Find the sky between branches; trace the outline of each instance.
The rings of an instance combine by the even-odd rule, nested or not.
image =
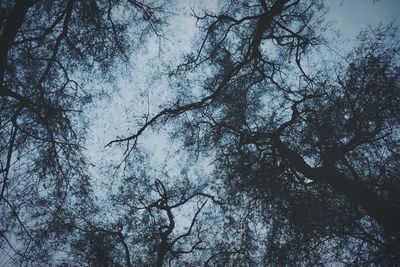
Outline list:
[[[201,12],[201,9],[213,10],[216,6],[216,0],[191,1],[183,0],[177,0],[177,6],[170,18],[169,25],[164,31],[165,38],[151,37],[146,45],[131,54],[131,63],[126,70],[118,73],[114,89],[107,86],[103,88],[106,92],[112,92],[109,97],[100,100],[96,100],[87,115],[91,121],[89,128],[88,142],[86,147],[89,160],[96,165],[93,169],[94,184],[100,186],[106,184],[113,178],[106,175],[98,168],[97,164],[112,163],[116,164],[123,159],[121,152],[123,148],[119,147],[105,148],[104,146],[111,140],[118,136],[129,135],[136,131],[140,126],[136,121],[144,114],[154,115],[169,103],[173,103],[173,89],[164,75],[166,71],[165,67],[179,64],[183,54],[192,48],[192,40],[197,32],[195,20],[191,15],[191,9]],[[361,30],[371,26],[393,22],[399,23],[400,17],[400,0],[328,0],[329,11],[325,18],[328,23],[332,23],[332,28],[339,33],[339,37],[327,32],[328,37],[337,40],[341,39],[339,54],[345,55],[351,48],[355,38]],[[165,132],[161,131],[157,133],[149,131],[138,139],[150,153],[154,165],[171,172],[179,172],[178,159],[170,157],[174,149],[167,141],[167,136]],[[97,91],[102,86],[95,84],[88,85]]]

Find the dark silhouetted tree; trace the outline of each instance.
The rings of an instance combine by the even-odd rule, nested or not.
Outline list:
[[[329,45],[324,20],[324,0],[283,0],[221,1],[217,11],[192,12],[200,31],[193,49],[169,75],[176,101],[151,117],[147,114],[136,133],[111,141],[107,146],[122,145],[124,153],[124,169],[115,169],[100,161],[102,175],[112,177],[109,188],[99,192],[102,201],[96,201],[88,172],[89,166],[83,152],[87,119],[82,111],[92,100],[95,93],[83,85],[104,82],[105,89],[114,78],[113,71],[122,69],[141,39],[150,33],[161,36],[160,28],[165,21],[165,2],[128,0],[52,1],[17,0],[0,2],[0,215],[0,247],[4,265],[48,266],[218,266],[376,265],[391,266],[400,264],[399,132],[400,102],[399,33],[394,24],[360,33],[357,46],[345,56],[332,55],[325,47]],[[162,166],[152,166],[138,141],[147,129],[156,126],[167,125],[178,166],[184,167],[171,176]],[[205,161],[210,162],[208,170],[196,171]]]
[[[192,77],[192,72],[198,73],[196,81],[190,80],[177,89],[178,95],[176,104],[166,108],[144,123],[137,132],[127,137],[114,140],[110,144],[131,142],[130,153],[143,132],[152,125],[169,123],[176,126],[178,134],[185,140],[182,148],[193,152],[193,162],[199,154],[213,156],[215,169],[212,182],[223,181],[233,208],[248,210],[249,216],[238,224],[226,224],[226,233],[234,242],[220,242],[207,264],[215,266],[294,265],[319,265],[337,263],[361,265],[370,264],[393,265],[399,264],[400,224],[399,179],[399,100],[400,95],[399,42],[398,29],[393,25],[360,33],[359,46],[349,54],[333,63],[320,59],[328,54],[313,52],[312,47],[324,47],[324,40],[320,36],[323,25],[322,20],[324,7],[322,1],[261,0],[257,1],[226,1],[218,14],[195,15],[204,31],[204,37],[199,43],[199,47],[172,75],[178,79]],[[203,97],[197,100],[190,93],[193,82],[201,82]],[[244,239],[233,235],[237,229],[243,229]],[[257,225],[256,232],[246,226]],[[243,204],[253,200],[253,206]],[[264,241],[256,238],[265,234]]]
[[[68,229],[60,229],[51,225],[64,220],[73,220],[73,212],[90,214],[91,191],[89,178],[86,171],[88,167],[82,153],[85,137],[87,119],[83,115],[83,107],[90,102],[95,92],[83,86],[96,78],[108,83],[113,77],[112,69],[126,63],[133,48],[149,33],[160,35],[160,29],[164,16],[162,4],[152,1],[145,2],[130,0],[79,1],[73,0],[63,1],[7,0],[0,3],[0,207],[0,241],[2,264],[18,265],[22,261],[36,266],[53,265],[50,261],[52,254],[56,254],[62,245],[53,239],[68,237]]]

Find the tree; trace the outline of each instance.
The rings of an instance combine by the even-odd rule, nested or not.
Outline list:
[[[184,140],[185,149],[214,156],[215,168],[213,180],[222,180],[232,195],[242,194],[244,199],[253,199],[270,218],[261,215],[252,221],[271,234],[266,242],[267,252],[262,256],[264,264],[322,264],[334,261],[349,264],[398,264],[400,209],[398,196],[399,138],[399,80],[398,35],[396,26],[381,28],[360,34],[360,45],[343,60],[331,65],[313,65],[311,48],[323,44],[323,40],[319,34],[323,1],[228,1],[219,14],[195,15],[206,32],[196,53],[187,56],[187,61],[172,74],[180,79],[190,72],[199,71],[199,80],[203,81],[203,97],[199,100],[185,93],[177,97],[176,104],[164,109],[146,121],[136,133],[113,141],[108,144],[134,142],[128,154],[134,149],[138,139],[146,129],[155,124],[170,122],[176,125]],[[220,253],[216,253],[209,262],[230,263],[234,253],[222,248]],[[179,92],[191,92],[189,83],[180,88]]]
[[[129,168],[129,174],[122,179],[117,191],[111,197],[110,203],[103,203],[99,210],[95,211],[96,216],[83,216],[72,222],[60,222],[60,228],[68,227],[84,234],[69,234],[74,239],[69,242],[71,248],[66,250],[72,258],[64,261],[87,266],[167,266],[194,264],[201,264],[201,260],[196,260],[208,246],[204,246],[209,242],[210,224],[212,220],[211,212],[213,205],[220,206],[225,205],[220,200],[206,192],[207,188],[203,186],[195,185],[186,179],[176,179],[171,183],[171,177],[166,177],[152,181],[148,174],[150,167],[146,164],[141,167]],[[103,210],[105,215],[100,215]]]
[[[203,192],[198,188],[193,188],[186,182],[181,183],[175,182],[174,188],[168,190],[164,183],[157,179],[152,186],[147,176],[143,181],[137,177],[128,177],[127,182],[121,192],[115,197],[117,206],[127,209],[127,213],[123,217],[121,224],[127,226],[128,235],[133,236],[131,243],[136,254],[133,258],[135,265],[164,266],[168,263],[168,265],[177,264],[181,265],[185,258],[188,258],[188,262],[193,263],[192,254],[201,249],[201,245],[204,237],[204,226],[199,222],[208,201],[212,201],[218,204],[222,204],[213,196]],[[184,211],[185,209],[193,210],[190,215],[185,215],[187,222],[182,222],[175,217]]]
[[[166,266],[261,266],[342,264],[347,265],[400,265],[400,247],[399,150],[399,36],[395,24],[366,31],[359,36],[359,45],[348,55],[336,58],[335,62],[321,61],[322,57],[333,57],[323,50],[328,41],[324,39],[324,0],[221,1],[218,11],[192,12],[200,31],[195,47],[169,75],[176,97],[174,104],[167,106],[152,117],[147,114],[136,132],[112,141],[107,146],[123,145],[125,169],[116,169],[100,161],[102,176],[111,177],[110,190],[94,192],[89,165],[84,154],[86,118],[83,111],[93,99],[94,92],[83,85],[98,77],[106,89],[114,77],[113,72],[121,70],[135,47],[133,39],[151,33],[160,36],[160,28],[166,21],[165,3],[129,0],[51,1],[18,0],[1,2],[0,53],[0,167],[1,181],[0,212],[1,256],[3,265],[52,266]],[[144,132],[157,125],[166,126],[172,135],[173,157],[183,169],[172,174],[148,160],[139,140],[144,137]],[[210,173],[195,170],[206,159]],[[104,194],[99,202],[95,193]]]
[[[163,6],[155,1],[144,2],[131,0],[125,1],[114,0],[100,1],[51,1],[17,0],[15,1],[2,1],[0,5],[0,171],[2,178],[0,184],[1,236],[2,264],[17,264],[22,261],[37,265],[51,265],[51,254],[57,254],[56,246],[62,246],[51,238],[61,235],[65,239],[67,231],[53,227],[57,222],[73,215],[71,211],[88,213],[91,191],[86,160],[82,152],[85,139],[85,123],[88,119],[83,116],[83,107],[90,103],[96,92],[88,90],[84,85],[96,77],[106,82],[113,79],[112,68],[127,63],[130,53],[136,44],[132,40],[151,33],[160,34],[160,27],[165,17]],[[89,204],[82,205],[82,199]]]

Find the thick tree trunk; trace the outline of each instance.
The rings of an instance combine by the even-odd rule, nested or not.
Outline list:
[[[362,182],[347,177],[333,167],[327,167],[313,168],[307,164],[303,158],[297,153],[289,148],[281,142],[280,137],[275,135],[274,142],[281,156],[287,160],[298,171],[310,179],[316,182],[328,184],[332,186],[335,190],[345,196],[350,201],[360,207],[381,226],[387,235],[396,237],[397,240],[400,241],[400,209],[378,195],[370,189],[365,186]]]
[[[396,237],[400,242],[400,209],[387,201],[368,188],[360,181],[347,178],[346,176],[336,170],[329,171],[328,169],[325,175],[329,177],[326,182],[331,185],[339,192],[346,196],[350,201],[364,209],[366,213],[377,221],[383,228],[386,234]]]
[[[158,253],[156,263],[156,267],[162,267],[163,265],[165,256],[167,252],[167,247],[163,245],[162,244],[158,250]]]
[[[11,46],[14,41],[16,34],[18,30],[21,26],[23,22],[27,12],[29,8],[32,4],[32,1],[26,0],[18,0],[15,5],[11,12],[3,30],[0,37],[0,80],[2,84],[7,63],[7,55],[9,50]]]

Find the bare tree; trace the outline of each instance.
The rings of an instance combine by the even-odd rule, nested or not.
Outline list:
[[[15,1],[1,1],[0,6],[0,196],[1,257],[10,264],[17,264],[21,261],[32,262],[49,259],[50,250],[46,249],[46,238],[50,238],[49,229],[57,230],[48,225],[71,213],[64,211],[75,206],[78,198],[85,198],[90,202],[90,179],[87,175],[87,163],[82,153],[86,130],[84,126],[88,119],[83,116],[83,108],[90,103],[94,93],[85,89],[84,84],[96,77],[105,82],[113,79],[112,68],[127,63],[129,54],[136,45],[132,40],[143,38],[149,34],[161,35],[160,28],[165,18],[164,5],[155,1],[116,1],[112,0],[96,1],[52,1],[18,0]]]
[[[121,225],[125,225],[126,235],[130,237],[128,245],[135,254],[132,261],[133,265],[169,266],[180,265],[186,260],[190,262],[205,248],[201,246],[207,242],[206,238],[207,226],[203,225],[203,221],[207,225],[208,216],[203,215],[210,205],[223,205],[224,203],[211,194],[204,192],[205,188],[193,185],[183,181],[175,181],[170,189],[160,180],[156,180],[153,185],[148,177],[132,177],[127,177],[120,190],[114,197],[114,206],[121,208],[124,212],[119,220]]]
[[[122,145],[127,168],[113,172],[116,182],[101,202],[96,203],[83,150],[86,122],[83,111],[94,95],[82,85],[95,77],[106,84],[113,80],[113,71],[127,63],[135,45],[133,39],[145,38],[149,34],[162,35],[161,27],[166,19],[166,2],[121,0],[57,1],[14,0],[0,2],[0,195],[0,247],[4,265],[157,266],[243,266],[322,265],[338,263],[346,265],[398,265],[400,261],[399,135],[400,101],[399,34],[395,24],[362,32],[353,51],[330,64],[320,60],[326,54],[317,54],[318,48],[324,47],[324,0],[222,1],[218,11],[192,12],[200,31],[195,42],[197,46],[169,76],[175,83],[176,101],[151,117],[145,116],[136,132],[112,141],[107,146]],[[163,171],[156,171],[142,154],[138,141],[150,127],[168,124],[172,134],[173,147],[184,151],[185,161],[181,163],[188,170],[205,158],[211,162],[212,174],[198,181],[195,171],[182,172],[178,179]],[[115,170],[110,168],[104,175]]]
[[[269,252],[264,257],[266,264],[323,264],[333,260],[353,264],[395,264],[398,260],[400,212],[398,194],[398,174],[399,82],[398,33],[393,25],[363,33],[360,45],[342,61],[332,66],[303,67],[313,46],[324,44],[318,33],[322,26],[323,1],[233,1],[226,4],[219,15],[213,14],[195,15],[205,30],[205,35],[196,52],[188,56],[187,62],[179,66],[174,74],[179,76],[194,71],[199,71],[199,80],[203,80],[203,97],[197,101],[185,94],[178,98],[176,104],[166,108],[144,123],[136,133],[109,143],[132,143],[130,154],[144,130],[155,124],[172,121],[178,125],[187,150],[192,149],[197,153],[213,151],[217,154],[214,162],[217,166],[214,179],[221,179],[233,194],[241,193],[250,198],[264,202],[265,213],[271,214],[272,221],[259,220],[266,231],[281,232],[268,242]],[[351,259],[345,256],[333,259],[327,251],[327,246],[340,255],[342,250],[355,257]],[[182,93],[190,86],[189,82],[179,89]],[[209,76],[200,73],[205,70],[212,71]],[[231,254],[227,252],[214,256]]]

